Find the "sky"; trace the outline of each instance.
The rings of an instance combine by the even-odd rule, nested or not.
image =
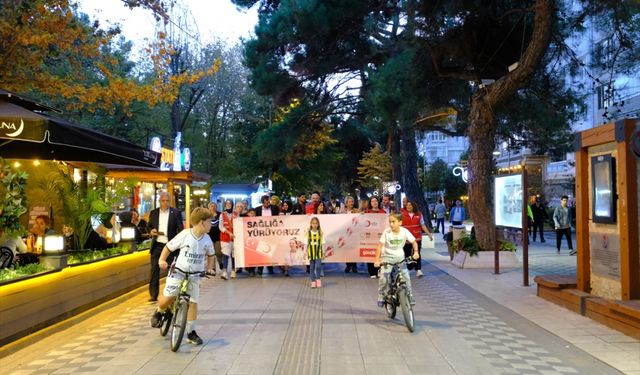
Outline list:
[[[217,38],[224,40],[231,44],[235,44],[242,37],[246,39],[252,35],[254,27],[257,23],[257,7],[255,6],[248,11],[240,11],[228,0],[177,0],[181,5],[185,5],[190,11],[193,21],[196,25],[200,35],[201,43],[205,44]],[[134,42],[134,51],[138,51],[147,46],[146,38],[152,41],[156,23],[150,11],[145,9],[139,8],[130,9],[123,5],[123,0],[76,0],[80,11],[89,15],[92,20],[98,19],[103,27],[119,24],[125,38]]]

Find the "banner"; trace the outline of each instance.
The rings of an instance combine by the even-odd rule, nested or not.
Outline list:
[[[272,265],[303,265],[308,264],[306,253],[307,234],[312,217],[318,217],[325,241],[323,262],[328,263],[360,262],[371,263],[375,261],[375,252],[382,233],[388,226],[388,216],[384,214],[331,214],[329,215],[293,215],[269,217],[250,217],[236,218],[233,223],[236,236],[234,242],[234,251],[236,267],[248,267]]]

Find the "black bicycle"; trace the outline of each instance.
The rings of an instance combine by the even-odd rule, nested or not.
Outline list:
[[[171,272],[180,272],[185,276],[180,285],[180,290],[179,294],[164,315],[162,319],[162,323],[160,327],[160,333],[163,337],[171,330],[171,335],[170,346],[172,351],[176,352],[179,348],[183,339],[186,327],[189,308],[190,298],[188,291],[191,279],[195,277],[206,277],[206,273],[201,271],[195,272],[186,272],[174,266]]]
[[[390,319],[394,319],[396,315],[397,307],[401,307],[406,327],[407,327],[410,332],[414,332],[415,326],[415,321],[406,280],[402,272],[400,272],[400,265],[405,262],[408,264],[417,263],[410,257],[396,263],[381,263],[381,267],[391,265],[392,269],[389,276],[388,285],[389,285],[387,294],[384,301],[384,306],[387,314]]]

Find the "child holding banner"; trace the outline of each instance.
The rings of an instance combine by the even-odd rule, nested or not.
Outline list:
[[[310,270],[311,288],[322,287],[320,276],[323,254],[324,239],[322,231],[320,227],[319,219],[317,217],[313,217],[310,222],[310,226],[307,232],[307,255],[310,265]]]

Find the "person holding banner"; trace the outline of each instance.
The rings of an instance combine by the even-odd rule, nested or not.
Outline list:
[[[243,209],[243,205],[241,203],[236,205],[235,212],[233,209],[234,206],[232,201],[228,199],[225,202],[224,209],[221,215],[219,221],[221,251],[223,255],[223,264],[222,279],[227,280],[229,277],[236,278],[236,270],[235,270],[233,257],[234,243],[233,243],[235,236],[233,232],[233,220],[240,215]]]
[[[311,288],[322,287],[322,283],[320,277],[322,262],[322,258],[324,257],[323,250],[325,243],[319,220],[316,216],[311,218],[309,230],[307,232],[307,255],[310,265],[310,270]]]
[[[433,238],[425,224],[423,216],[419,211],[415,202],[407,201],[405,207],[405,211],[402,211],[402,226],[410,231],[418,245],[418,256],[416,264],[408,265],[409,270],[415,268],[417,277],[423,277],[423,273],[421,270],[421,256],[422,232],[424,231],[432,242]],[[408,243],[404,245],[405,257],[411,256],[412,252],[412,243]]]
[[[264,217],[265,216],[279,216],[279,210],[278,206],[271,205],[271,199],[268,194],[261,197],[261,205],[255,208],[256,216]],[[263,267],[259,265],[256,269],[258,275],[262,276],[263,272]],[[274,274],[274,270],[273,266],[267,266],[268,274]]]
[[[355,205],[355,201],[353,197],[351,196],[347,196],[345,200],[345,208],[344,213],[348,214],[357,213],[361,213],[358,209],[354,207]],[[357,263],[353,262],[350,262],[346,263],[345,273],[354,272],[352,273],[357,273]]]
[[[372,196],[369,201],[369,208],[364,211],[366,213],[378,213],[385,214],[385,210],[380,207],[380,204],[377,196]],[[371,279],[378,278],[379,267],[375,267],[373,263],[367,263],[368,272]]]

